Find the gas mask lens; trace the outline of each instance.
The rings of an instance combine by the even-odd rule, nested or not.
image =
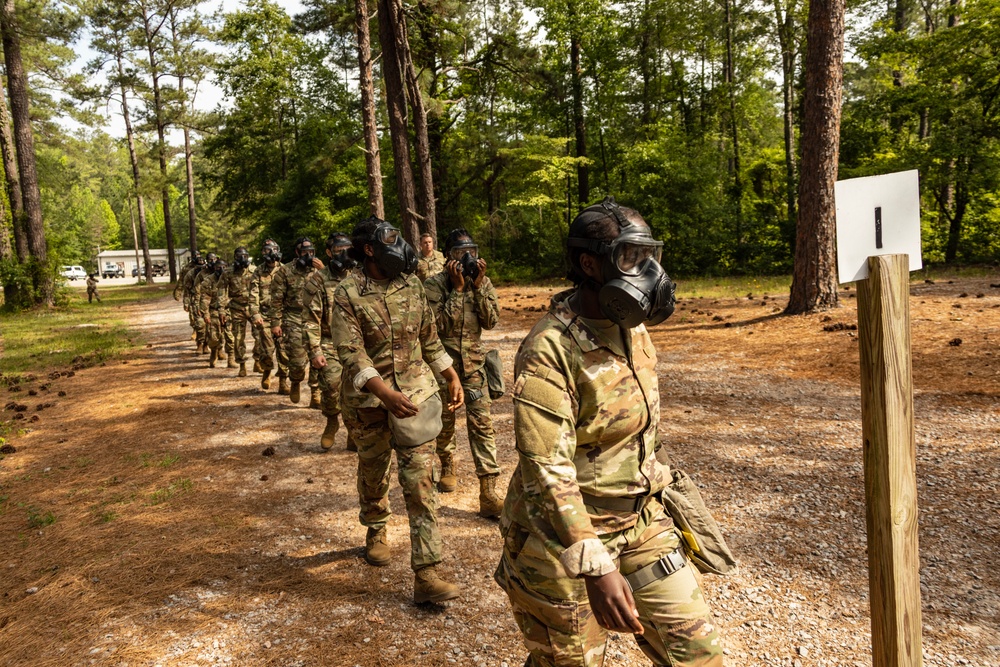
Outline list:
[[[648,259],[652,259],[659,264],[662,252],[662,242],[651,241],[647,243],[641,243],[623,242],[616,245],[613,254],[613,259],[616,269],[624,275],[637,275],[643,263]]]
[[[386,226],[379,229],[377,232],[378,241],[384,245],[391,246],[395,244],[399,236],[399,231],[394,228]]]
[[[456,261],[461,261],[465,254],[468,253],[472,259],[478,259],[478,246],[474,245],[466,245],[452,248],[449,253],[449,259]]]

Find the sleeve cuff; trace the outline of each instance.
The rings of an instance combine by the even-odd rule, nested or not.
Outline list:
[[[370,379],[380,376],[379,372],[373,367],[369,366],[358,373],[353,379],[353,384],[356,390],[361,391]]]
[[[432,370],[439,374],[441,374],[445,370],[453,365],[453,361],[450,355],[445,353],[429,364]]]
[[[596,538],[588,538],[575,543],[564,551],[559,558],[561,564],[571,578],[575,578],[582,575],[591,576],[602,576],[618,569],[604,545]]]

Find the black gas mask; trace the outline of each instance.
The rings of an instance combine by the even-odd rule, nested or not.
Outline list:
[[[478,252],[478,246],[469,237],[465,237],[458,240],[449,250],[449,259],[458,262],[461,267],[463,277],[468,280],[474,281],[479,277]]]
[[[402,273],[411,273],[416,270],[417,262],[416,253],[411,245],[404,240],[400,232],[387,222],[382,222],[374,231],[372,241],[375,263],[383,274],[391,280]]]
[[[332,269],[338,272],[348,271],[356,267],[357,263],[353,258],[349,257],[348,252],[352,245],[350,237],[345,234],[337,232],[330,235],[326,242],[326,248],[330,257],[329,264]]]
[[[213,270],[214,264],[218,260],[218,256],[214,253],[211,252],[206,255],[203,264],[209,268],[209,270]]]
[[[315,248],[309,239],[301,239],[296,245],[296,252],[297,256],[296,261],[299,267],[303,268],[307,268],[312,266],[313,259],[315,258]]]
[[[199,254],[193,258],[193,261],[197,267],[204,267],[207,263],[205,258]]]
[[[216,277],[220,277],[227,267],[226,263],[223,259],[218,259],[214,264],[213,270]]]
[[[234,255],[234,269],[244,269],[249,267],[250,263],[250,258],[249,253],[245,247],[236,248]]]
[[[281,254],[279,246],[272,240],[268,240],[262,245],[261,256],[264,263],[271,267],[276,263],[280,263],[281,259]]]
[[[659,263],[663,243],[653,239],[648,227],[628,221],[613,198],[608,197],[599,205],[614,217],[619,227],[619,236],[609,243],[593,239],[568,238],[568,246],[584,249],[602,259],[602,275],[604,282],[599,288],[598,299],[602,313],[609,319],[625,328],[632,328],[643,322],[649,325],[656,325],[667,319],[674,312],[675,286]]]

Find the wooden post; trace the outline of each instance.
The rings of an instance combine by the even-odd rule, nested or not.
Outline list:
[[[858,282],[858,307],[868,551],[873,667],[915,667],[922,664],[921,626],[913,406],[909,304],[909,267],[907,254],[868,257],[868,279]]]

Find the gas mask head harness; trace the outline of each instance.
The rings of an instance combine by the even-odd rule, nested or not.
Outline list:
[[[196,265],[200,267],[205,266],[207,262],[205,257],[199,253],[195,253],[192,257],[192,262]]]
[[[625,328],[632,328],[643,322],[652,325],[660,324],[673,313],[675,301],[675,286],[659,263],[663,242],[653,239],[648,226],[629,221],[613,198],[607,196],[601,204],[585,208],[571,226],[568,247],[582,249],[602,259],[601,270],[603,282],[599,284],[591,278],[587,278],[598,290],[598,300],[602,313],[609,319]],[[583,216],[605,213],[615,220],[619,229],[619,235],[610,242],[582,237],[588,220]]]
[[[244,269],[249,267],[250,263],[250,256],[248,250],[244,247],[238,247],[234,253],[234,263],[233,265],[235,269]]]
[[[462,269],[462,274],[465,279],[474,281],[479,277],[478,252],[478,246],[467,233],[453,238],[447,248],[448,256],[448,260],[453,260],[458,262]]]
[[[330,257],[330,267],[339,272],[350,270],[357,266],[357,262],[353,258],[349,257],[348,252],[352,246],[352,242],[350,238],[347,234],[340,232],[333,232],[327,239],[325,245]]]
[[[209,270],[214,270],[214,263],[218,260],[218,256],[212,252],[208,252],[204,259],[204,263],[206,267],[207,266]]]
[[[380,271],[389,279],[393,279],[403,273],[411,273],[416,269],[417,263],[416,253],[411,245],[403,239],[402,234],[387,221],[379,221],[369,241],[373,248],[373,258]]]
[[[312,261],[315,257],[315,248],[309,238],[302,237],[295,243],[296,261],[299,267],[306,268],[312,266]]]
[[[263,243],[261,253],[262,259],[269,267],[281,262],[281,255],[280,248],[276,242],[270,239],[268,239]]]
[[[227,263],[223,259],[219,258],[215,262],[213,266],[213,270],[216,277],[220,277],[227,267]]]

